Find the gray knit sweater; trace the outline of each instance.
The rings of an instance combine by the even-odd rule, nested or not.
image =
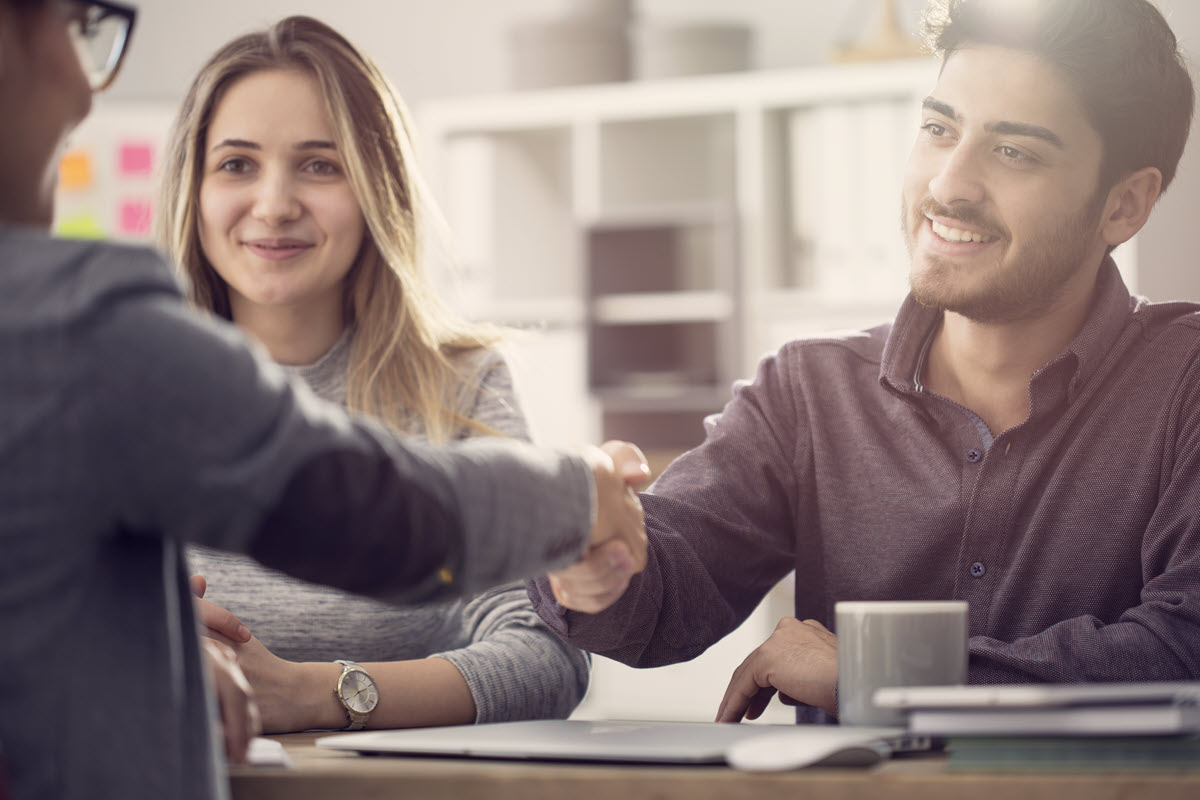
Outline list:
[[[188,551],[191,569],[208,580],[206,598],[234,612],[275,655],[293,661],[353,660],[360,662],[407,660],[437,655],[450,661],[462,672],[474,699],[479,723],[538,718],[565,718],[583,698],[588,683],[589,661],[586,654],[564,642],[535,615],[522,585],[514,584],[481,594],[473,599],[420,607],[400,608],[303,582],[264,567],[247,557],[195,546]],[[458,412],[508,437],[529,440],[529,431],[517,402],[508,366],[496,351],[477,351],[461,356],[457,365],[469,378],[469,385],[456,400]],[[320,398],[345,405],[350,342],[348,334],[315,364],[294,368]],[[414,435],[423,436],[422,420],[414,416],[405,425]],[[471,432],[462,428],[455,438],[466,438]]]

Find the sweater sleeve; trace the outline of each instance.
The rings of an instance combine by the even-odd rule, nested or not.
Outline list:
[[[470,643],[461,649],[433,654],[449,661],[459,669],[467,683],[475,702],[477,724],[527,719],[566,718],[582,700],[589,683],[590,661],[588,655],[555,635],[534,612],[523,586],[518,583],[484,593],[470,601],[463,610],[462,622]]]
[[[592,515],[592,481],[587,466],[577,457],[509,442],[470,442],[440,449],[395,440],[372,423],[349,417],[289,378],[231,327],[198,317],[175,295],[160,293],[142,298],[116,292],[100,299],[79,336],[96,366],[87,380],[97,423],[91,426],[97,461],[110,467],[96,476],[96,489],[127,532],[170,536],[253,555],[264,563],[304,579],[396,602],[413,602],[474,593],[578,558],[586,543]]]
[[[479,388],[468,401],[468,415],[470,419],[489,428],[502,436],[523,441],[531,441],[531,435],[527,421],[516,392],[510,368],[501,354],[493,349],[478,357],[477,378],[471,384]]]
[[[536,615],[522,585],[516,583],[475,597],[463,609],[462,625],[468,644],[460,649],[433,654],[452,662],[464,676],[475,702],[477,724],[543,718],[566,718],[582,700],[589,684],[590,658],[586,653],[562,640]],[[489,350],[480,360],[478,387],[470,418],[505,436],[528,441],[530,434],[513,385],[511,373],[501,355]]]

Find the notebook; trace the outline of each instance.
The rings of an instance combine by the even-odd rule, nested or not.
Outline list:
[[[606,722],[571,720],[539,720],[503,723],[350,733],[321,737],[316,746],[363,753],[535,760],[675,764],[727,764],[749,770],[789,769],[820,765],[870,765],[899,749],[910,750],[930,747],[928,739],[917,740],[900,728],[864,728],[818,725],[813,726],[668,722]]]

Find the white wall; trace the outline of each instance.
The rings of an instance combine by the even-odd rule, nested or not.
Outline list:
[[[434,97],[499,91],[509,88],[506,33],[517,22],[553,17],[567,12],[582,0],[342,0],[209,0],[200,4],[177,0],[140,0],[135,43],[122,76],[110,91],[115,100],[169,100],[179,98],[193,74],[211,52],[232,37],[290,14],[310,14],[330,23],[378,61],[411,106]],[[650,22],[686,19],[748,22],[757,30],[757,66],[768,68],[803,65],[821,61],[832,44],[850,34],[859,10],[868,6],[868,0],[844,0],[832,3],[813,0],[641,0],[634,4],[640,19]],[[923,0],[900,0],[908,18],[913,19]]]
[[[1154,299],[1179,299],[1200,300],[1200,272],[1194,235],[1200,214],[1200,134],[1194,121],[1193,132],[1173,183],[1154,211],[1138,242],[1139,292]],[[1192,60],[1194,81],[1200,79],[1196,69],[1200,64],[1200,4],[1193,0],[1158,0],[1186,52]]]

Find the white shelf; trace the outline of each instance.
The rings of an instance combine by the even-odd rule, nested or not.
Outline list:
[[[731,389],[727,387],[715,387],[711,385],[690,385],[667,380],[659,384],[649,382],[615,387],[605,387],[594,392],[597,399],[609,411],[647,412],[668,411],[702,411],[723,406],[731,397]]]
[[[539,325],[556,326],[577,326],[583,323],[585,306],[582,300],[574,298],[548,297],[523,300],[478,300],[460,303],[459,310],[470,319],[519,326]]]
[[[673,226],[677,227],[706,225],[726,223],[735,217],[735,210],[729,202],[723,203],[704,201],[619,206],[601,210],[579,219],[581,225],[594,230],[629,229]]]
[[[597,323],[613,325],[658,324],[715,321],[723,321],[731,318],[734,312],[733,298],[727,293],[714,291],[681,291],[672,292],[606,295],[595,299],[592,304],[592,320]]]
[[[897,95],[923,83],[932,86],[938,65],[932,57],[893,62],[814,67],[611,84],[448,99],[427,106],[422,113],[422,125],[436,136],[560,128],[599,121],[639,120],[730,113],[742,109],[779,109],[851,99],[864,100]]]

